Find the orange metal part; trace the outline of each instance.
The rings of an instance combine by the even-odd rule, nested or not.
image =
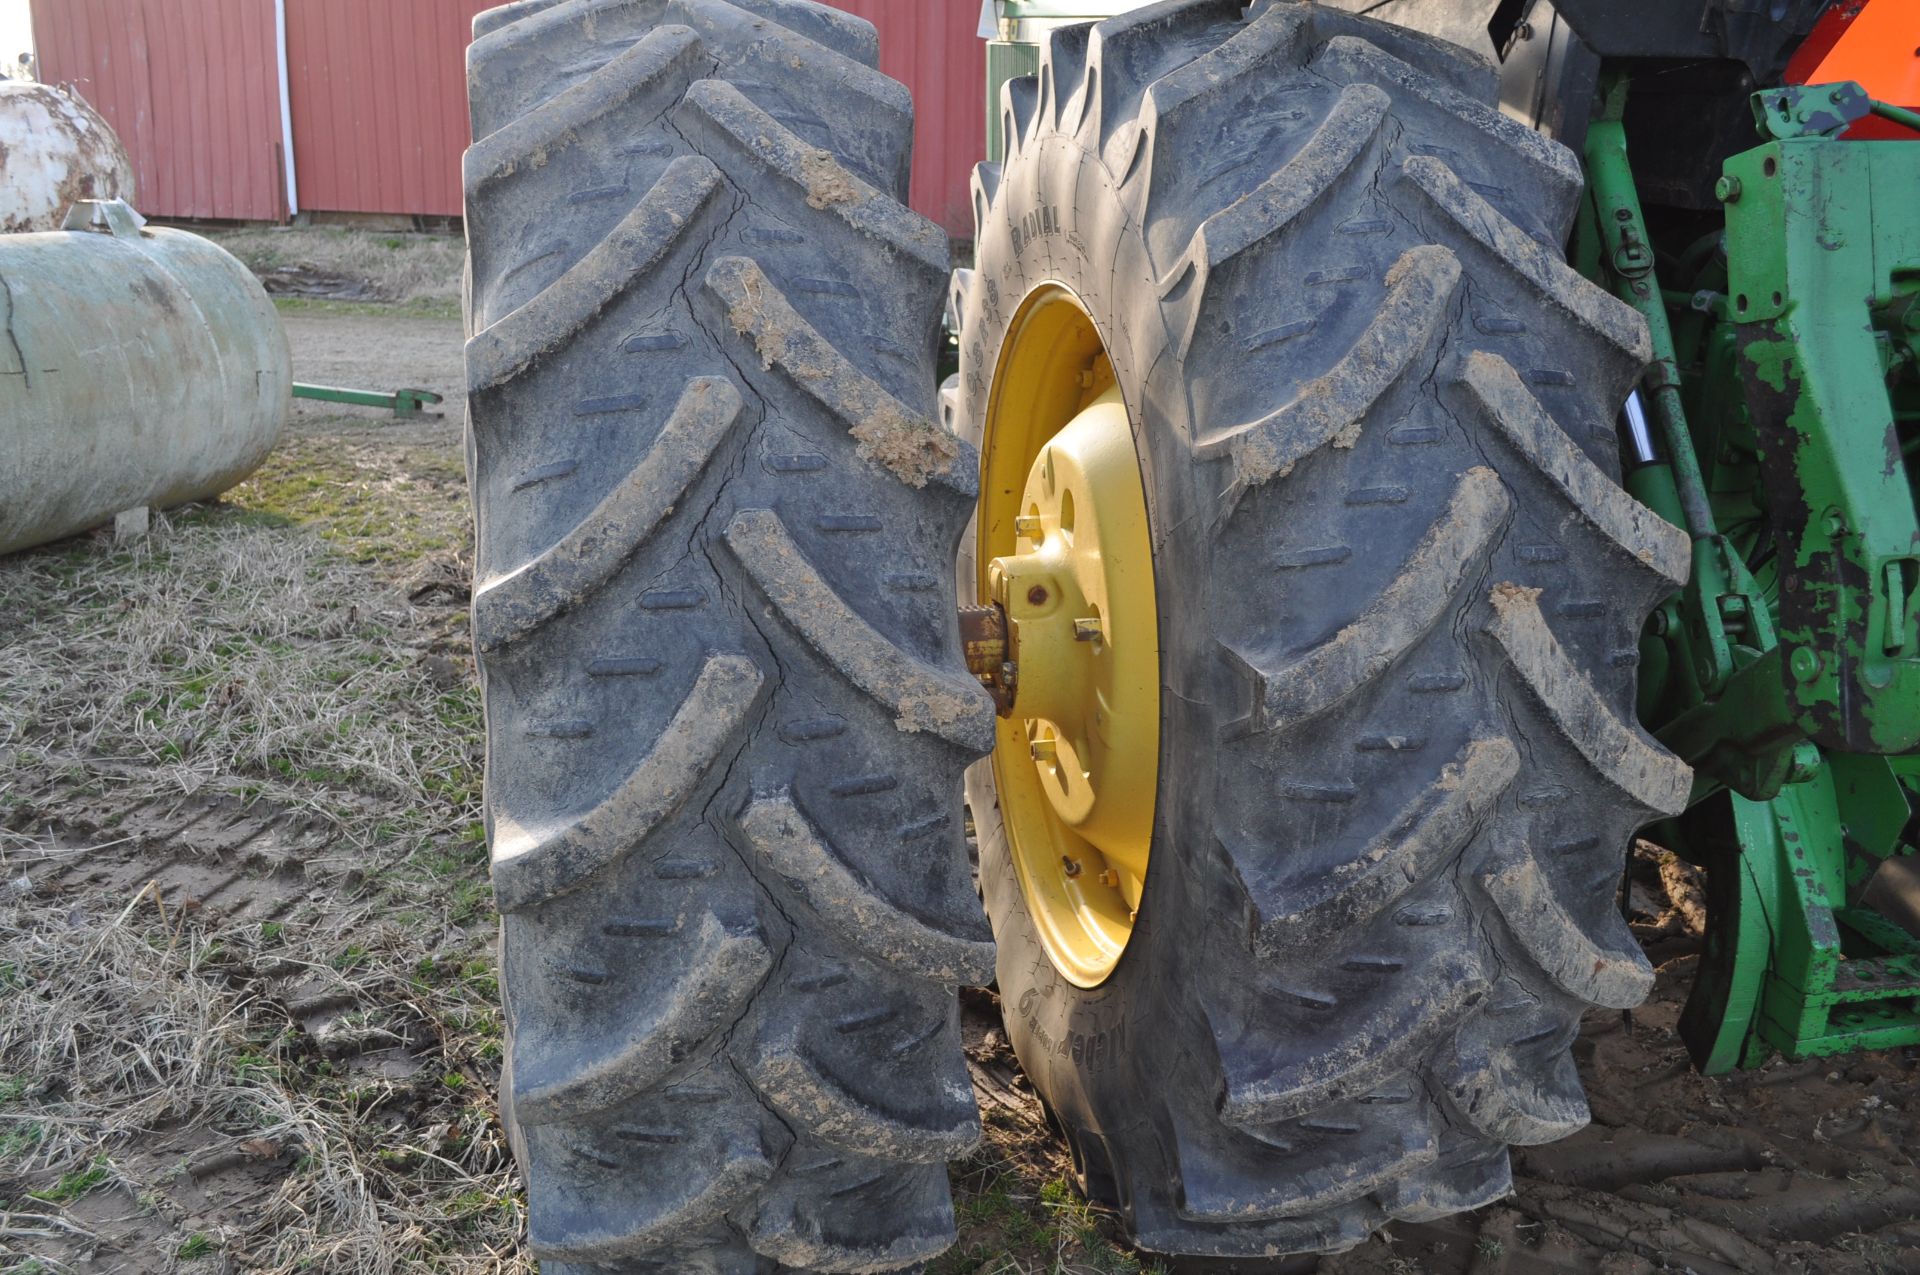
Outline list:
[[[1788,64],[1785,80],[1794,84],[1827,84],[1845,81],[1861,83],[1871,99],[1920,110],[1920,0],[1841,0],[1824,14],[1813,32]],[[1869,117],[1854,124],[1845,135],[1850,139],[1920,140],[1920,133],[1880,117]]]

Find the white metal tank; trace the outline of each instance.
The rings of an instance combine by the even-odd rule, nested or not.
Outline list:
[[[80,532],[137,507],[163,508],[220,493],[246,476],[270,453],[284,429],[291,401],[291,369],[286,336],[274,306],[252,272],[216,244],[186,232],[146,227],[124,202],[76,204],[63,231],[0,236],[0,554]]]
[[[126,150],[108,123],[80,96],[68,88],[20,81],[0,81],[0,233],[47,231],[60,227],[69,208],[82,199],[117,199],[136,204],[133,168]]]

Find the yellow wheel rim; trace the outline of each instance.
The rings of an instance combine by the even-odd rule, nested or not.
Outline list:
[[[977,550],[979,596],[1004,608],[1018,680],[1011,714],[1000,719],[992,764],[1012,863],[1044,947],[1061,974],[1080,987],[1095,987],[1111,975],[1132,935],[1148,871],[1158,774],[1160,686],[1157,607],[1143,477],[1129,416],[1095,327],[1076,297],[1061,285],[1044,285],[1024,300],[1012,323],[994,378],[984,431]]]

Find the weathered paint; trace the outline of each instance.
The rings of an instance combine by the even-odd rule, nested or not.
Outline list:
[[[288,345],[276,311],[252,272],[226,252],[198,235],[145,227],[124,203],[80,203],[68,221],[77,229],[0,237],[0,554],[70,535],[138,506],[162,508],[217,494],[250,473],[270,452],[284,428],[292,396]]]
[[[119,198],[134,203],[135,180],[129,156],[109,124],[76,93],[56,86],[0,80],[0,233],[47,231],[60,227],[69,208],[78,200]]]

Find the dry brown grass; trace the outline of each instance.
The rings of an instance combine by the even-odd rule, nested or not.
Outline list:
[[[381,300],[392,302],[459,302],[465,242],[457,236],[403,233],[386,233],[340,228],[242,230],[212,233],[210,237],[258,273],[289,266],[306,267],[367,281]]]
[[[458,834],[475,820],[478,776],[477,699],[470,685],[448,685],[447,663],[428,650],[407,600],[308,533],[255,519],[190,515],[179,521],[159,520],[153,537],[121,550],[86,539],[0,562],[0,614],[10,618],[0,642],[7,692],[0,699],[0,790],[31,784],[37,776],[74,770],[133,804],[164,795],[218,790],[309,810],[333,822],[353,846],[396,837]]]
[[[520,1204],[490,1099],[500,1049],[487,962],[461,934],[396,925],[389,910],[315,873],[316,904],[272,926],[231,922],[142,890],[124,902],[7,887],[0,903],[0,971],[9,1011],[0,1017],[0,1270],[10,1258],[56,1270],[105,1241],[112,1258],[88,1269],[172,1270],[180,1251],[205,1245],[253,1271],[286,1272],[514,1271]],[[346,1003],[362,1037],[413,1046],[405,1073],[391,1076],[363,1066],[302,1026],[293,987]],[[16,836],[0,852],[0,876],[27,883],[70,849]],[[199,1209],[187,1190],[230,1170],[242,1170],[220,1210]],[[442,960],[422,956],[423,940],[438,940]]]
[[[260,503],[179,512],[134,546],[88,537],[0,561],[0,1272],[250,1270],[273,1272],[521,1272],[522,1203],[492,1102],[502,1050],[483,847],[477,843],[478,710],[457,599],[414,606],[406,595],[419,560],[355,562],[351,547]],[[143,843],[139,820],[188,798],[222,795],[301,816],[300,853],[256,866],[273,921],[197,905],[183,889],[124,885],[179,856],[178,845]],[[81,806],[109,810],[89,839],[62,825]],[[465,510],[453,505],[428,532],[461,541]],[[118,863],[118,888],[97,884]]]

